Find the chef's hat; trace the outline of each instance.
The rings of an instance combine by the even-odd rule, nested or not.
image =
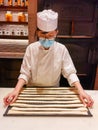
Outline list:
[[[43,10],[42,12],[38,12],[37,15],[37,27],[41,30],[46,32],[53,31],[56,29],[57,29],[58,21],[58,13],[53,11],[50,9],[48,10]]]

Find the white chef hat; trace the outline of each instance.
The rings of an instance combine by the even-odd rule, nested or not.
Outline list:
[[[41,30],[46,32],[53,31],[56,29],[57,29],[58,21],[58,13],[53,11],[50,9],[48,10],[43,10],[42,12],[38,12],[37,15],[37,27]]]

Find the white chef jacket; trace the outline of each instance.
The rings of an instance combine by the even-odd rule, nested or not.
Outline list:
[[[26,52],[24,56],[20,71],[20,74],[18,78],[19,79],[21,78],[25,80],[27,85],[29,82],[33,85],[31,86],[59,86],[59,84],[61,73],[66,79],[67,77],[67,79],[71,87],[73,82],[79,81],[79,80],[76,74],[76,70],[74,66],[71,58],[67,49],[64,45],[59,43],[55,41],[53,45],[47,50],[44,49],[41,45],[39,41],[36,42],[31,44],[27,47]]]

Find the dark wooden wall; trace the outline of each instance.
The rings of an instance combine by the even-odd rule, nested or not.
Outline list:
[[[67,47],[70,53],[77,70],[77,73],[84,88],[87,89],[94,89],[95,79],[96,72],[98,61],[98,1],[96,0],[48,0],[38,0],[38,11],[40,11],[44,9],[49,9],[51,8],[59,13],[59,19],[58,28],[59,32],[57,40],[63,44]],[[22,60],[23,59],[19,59],[1,58],[0,61],[0,86],[10,87],[14,87],[17,81]],[[62,76],[61,82],[61,86],[65,85],[65,81]],[[30,34],[32,38],[32,33],[30,33]],[[67,80],[66,83],[67,85]]]
[[[59,20],[58,27],[59,32],[57,40],[66,46],[68,49],[75,65],[77,70],[77,73],[84,88],[89,89],[93,89],[94,87],[96,73],[98,60],[98,1],[96,0],[72,0],[46,0],[48,1],[43,0],[39,0],[39,10],[48,9],[52,9],[57,12],[58,12],[59,16]],[[65,84],[63,77],[62,76],[61,85],[64,86]]]
[[[15,87],[17,81],[18,75],[19,77],[19,72],[22,61],[22,59],[0,59],[0,87]]]

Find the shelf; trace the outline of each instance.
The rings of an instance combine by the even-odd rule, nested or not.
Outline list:
[[[0,58],[8,59],[6,58],[10,59],[8,58],[13,59],[23,59],[24,53],[23,52],[17,53],[19,52],[0,52]]]
[[[27,7],[15,6],[0,6],[0,11],[20,11],[24,12],[27,11],[28,8]]]
[[[57,38],[58,42],[60,42],[64,44],[68,43],[72,44],[76,43],[81,44],[88,44],[88,42],[93,44],[94,42],[95,44],[96,39],[97,38],[93,36],[79,35],[72,35],[74,36],[68,35],[58,35]]]
[[[22,25],[28,25],[28,22],[22,22],[10,21],[12,22],[4,21],[0,21],[0,24],[9,24]]]
[[[77,38],[75,39],[80,38],[81,39],[82,38],[86,38],[84,39],[91,38],[95,38],[92,36],[80,35],[58,35],[57,38]]]
[[[24,55],[27,45],[22,45],[24,44],[18,45],[20,44],[16,45],[18,44],[5,44],[7,45],[3,44],[0,44],[0,58],[10,58],[14,59],[12,58],[17,59],[22,59]]]
[[[17,36],[11,35],[13,36],[9,35],[0,35],[0,39],[1,38],[7,39],[5,38],[10,39],[28,39],[28,36]]]

